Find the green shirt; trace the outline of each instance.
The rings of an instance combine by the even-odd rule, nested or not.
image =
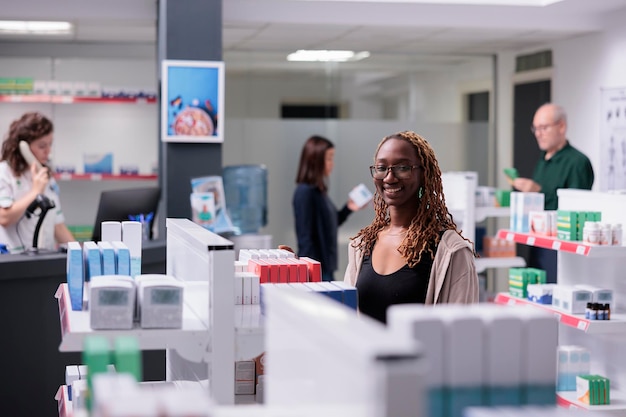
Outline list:
[[[594,174],[592,166],[589,159],[584,154],[573,147],[567,142],[565,146],[551,157],[549,160],[545,160],[545,156],[546,152],[542,152],[542,156],[535,168],[533,176],[533,180],[541,185],[541,191],[545,196],[544,206],[545,210],[556,210],[558,207],[558,203],[556,190],[564,188],[587,189],[591,189],[594,181]]]

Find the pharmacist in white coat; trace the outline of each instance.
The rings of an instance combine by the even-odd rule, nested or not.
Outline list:
[[[59,198],[58,187],[47,165],[53,142],[53,125],[50,119],[37,112],[28,112],[12,122],[1,148],[0,173],[0,243],[5,245],[10,253],[20,253],[31,250],[35,247],[39,249],[56,250],[58,244],[75,240],[72,234],[66,226]],[[33,243],[36,227],[40,223],[38,240]],[[20,144],[23,140],[26,146],[20,150]],[[43,222],[38,222],[43,214]],[[27,159],[33,161],[28,164]]]

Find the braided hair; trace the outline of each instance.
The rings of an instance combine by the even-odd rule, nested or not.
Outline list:
[[[420,194],[414,197],[419,200],[418,207],[405,236],[398,250],[411,268],[420,262],[423,254],[427,252],[434,258],[434,252],[441,238],[441,232],[445,230],[454,230],[466,241],[471,242],[462,236],[445,204],[442,181],[442,175],[434,151],[426,139],[411,131],[404,131],[393,134],[382,139],[377,148],[374,159],[385,142],[391,139],[397,139],[405,141],[412,145],[418,158],[421,162],[423,169],[423,182]],[[377,188],[374,197],[375,217],[371,224],[361,229],[353,239],[352,245],[363,251],[365,255],[370,255],[379,232],[390,224],[389,208]]]

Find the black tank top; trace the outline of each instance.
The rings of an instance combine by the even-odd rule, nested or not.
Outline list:
[[[429,253],[424,253],[419,264],[410,269],[406,263],[400,270],[388,275],[380,275],[373,269],[370,256],[364,257],[356,285],[358,292],[358,303],[360,312],[386,324],[386,312],[389,305],[411,303],[424,303],[428,286],[433,259]]]

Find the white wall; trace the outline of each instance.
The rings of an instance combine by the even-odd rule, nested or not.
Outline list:
[[[626,10],[614,14],[607,20],[604,32],[579,37],[538,47],[534,51],[550,48],[553,52],[552,91],[552,101],[563,105],[568,115],[568,136],[571,144],[589,156],[596,174],[594,190],[599,188],[600,160],[600,146],[601,90],[607,88],[626,87],[626,27],[622,24],[626,16]],[[512,162],[513,100],[513,81],[516,56],[530,51],[510,51],[498,55],[498,104],[497,131],[499,155],[498,162],[500,167],[510,166]],[[500,175],[499,184],[504,185],[504,178]]]

